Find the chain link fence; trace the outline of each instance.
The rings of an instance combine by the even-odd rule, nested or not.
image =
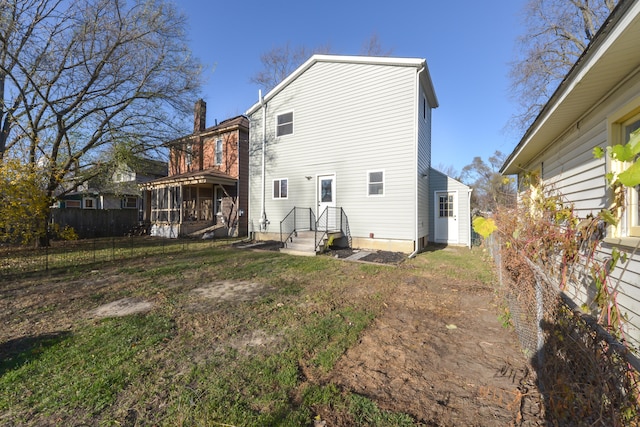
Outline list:
[[[521,347],[530,360],[539,390],[544,400],[543,404],[549,425],[574,426],[640,426],[640,411],[638,403],[640,360],[596,322],[594,318],[584,313],[562,292],[554,281],[540,267],[524,257],[502,246],[500,240],[495,234],[484,242],[496,263],[499,286],[508,309],[509,318],[517,334]]]
[[[116,237],[69,241],[52,241],[50,246],[34,248],[19,247],[11,245],[0,246],[0,279],[7,279],[27,274],[69,268],[76,266],[102,263],[143,256],[161,256],[168,253],[195,250],[212,246],[216,244],[214,239],[171,239],[143,236],[132,236],[128,237]]]

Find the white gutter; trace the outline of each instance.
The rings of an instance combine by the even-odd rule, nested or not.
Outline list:
[[[262,147],[262,187],[261,210],[261,217],[259,221],[261,230],[266,230],[268,223],[265,206],[266,178],[265,176],[266,172],[266,154],[265,156],[266,148],[266,104],[262,95],[262,91],[259,89],[259,101],[262,107],[263,111],[263,124]]]
[[[420,75],[425,69],[425,65],[416,72],[416,92],[414,98],[414,115],[415,137],[414,149],[415,169],[416,174],[415,181],[415,230],[414,251],[407,258],[414,258],[419,252],[419,228],[418,224],[419,220],[419,188],[421,176],[418,169],[419,163],[418,155],[419,133],[419,124],[418,126],[419,117],[420,82]],[[428,169],[426,173],[429,173]]]

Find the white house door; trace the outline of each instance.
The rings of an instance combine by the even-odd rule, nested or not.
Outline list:
[[[435,242],[458,244],[458,217],[457,196],[457,192],[436,192],[435,199]]]
[[[335,207],[336,205],[336,194],[335,175],[322,175],[317,177],[318,187],[317,191],[318,197],[318,201],[317,218],[320,218],[325,209]],[[331,214],[328,217],[328,227],[333,230],[336,226],[336,222],[334,214],[335,210],[331,209],[327,212]]]

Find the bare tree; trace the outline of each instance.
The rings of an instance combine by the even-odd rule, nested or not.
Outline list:
[[[515,202],[515,196],[516,192],[515,183],[511,178],[502,176],[499,172],[500,168],[504,162],[505,156],[502,152],[496,151],[486,162],[480,157],[475,157],[471,163],[463,168],[461,174],[462,181],[473,188],[471,204],[473,209],[478,209],[482,211],[493,211],[498,206],[513,206]]]
[[[368,40],[362,45],[361,54],[368,56],[374,56],[387,57],[393,55],[393,49],[387,49],[389,50],[383,48],[377,32],[374,32]]]
[[[250,81],[257,84],[267,91],[272,89],[289,75],[313,54],[322,53],[329,53],[331,49],[328,45],[319,47],[311,50],[303,46],[292,48],[288,42],[283,46],[275,47],[261,55],[260,59],[263,69],[250,78]]]
[[[117,146],[126,145],[131,151],[142,152],[158,147],[181,131],[179,118],[189,113],[200,84],[201,65],[190,55],[185,36],[185,18],[172,6],[162,0],[78,0],[71,2],[60,0],[5,0],[0,3],[0,165],[5,159],[16,158],[28,164],[37,164],[47,170],[46,194],[51,197],[61,181],[80,174],[81,169],[102,163]]]
[[[512,118],[512,126],[519,130],[524,130],[530,125],[570,69],[580,56],[600,27],[615,7],[617,0],[529,0],[525,6],[524,15],[526,31],[517,41],[519,55],[511,65],[510,75],[512,97],[520,104],[519,112]]]
[[[258,72],[250,78],[250,81],[262,87],[265,91],[269,91],[276,86],[314,54],[329,54],[332,50],[329,44],[324,45],[311,49],[304,46],[292,47],[289,42],[282,46],[277,46],[266,52],[261,55],[260,60],[262,64],[262,70]],[[370,56],[391,56],[392,50],[384,50],[376,32],[363,44],[360,54]]]

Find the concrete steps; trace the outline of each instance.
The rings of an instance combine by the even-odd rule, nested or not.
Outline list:
[[[313,256],[317,255],[315,248],[315,231],[299,231],[292,235],[290,240],[285,243],[285,247],[280,249],[280,252],[294,255],[309,256]]]
[[[320,245],[320,250],[316,252],[315,241],[316,235],[314,231],[299,231],[293,234],[289,241],[285,242],[285,247],[280,249],[280,252],[294,255],[307,256],[314,256],[322,252],[323,249],[330,236],[334,235],[334,238],[342,236],[342,232],[329,232],[324,238]]]

